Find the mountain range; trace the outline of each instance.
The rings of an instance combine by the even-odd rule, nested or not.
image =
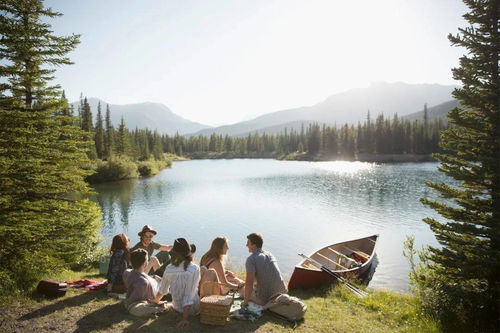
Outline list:
[[[213,127],[188,120],[174,113],[166,106],[162,104],[149,102],[124,105],[109,104],[111,112],[111,119],[116,128],[123,116],[127,128],[147,128],[171,135],[177,133],[188,136],[218,134],[223,135],[242,136],[257,132],[272,134],[281,132],[286,128],[299,130],[302,126],[306,126],[313,122],[332,125],[353,124],[365,120],[368,110],[373,120],[381,113],[391,118],[396,112],[400,117],[412,120],[423,117],[423,106],[427,103],[430,120],[445,115],[449,110],[457,105],[457,101],[452,99],[451,92],[457,87],[453,85],[425,84],[389,83],[373,83],[365,88],[356,88],[332,95],[321,102],[311,106],[306,106],[273,112],[262,115],[253,119],[219,127]],[[99,101],[104,115],[107,103],[96,98],[88,98],[94,117],[97,112],[97,105]],[[75,111],[79,102],[74,102]]]
[[[98,102],[101,102],[101,111],[104,119],[106,110],[106,105],[109,104],[110,110],[111,121],[115,128],[119,125],[122,116],[127,127],[131,129],[138,128],[142,129],[147,128],[171,135],[178,133],[185,134],[194,132],[211,127],[209,126],[188,120],[174,113],[166,106],[162,104],[149,102],[122,105],[110,104],[97,98],[92,97],[87,99],[92,111],[94,119],[96,119]],[[71,103],[75,110],[78,110],[79,101]]]
[[[272,128],[274,132],[284,129],[286,124],[292,123],[300,126],[301,122],[309,123],[314,122],[341,125],[345,123],[354,124],[365,119],[369,110],[373,119],[380,113],[390,116],[396,113],[400,116],[405,116],[422,110],[425,103],[431,106],[447,102],[452,99],[451,92],[457,87],[453,85],[423,84],[389,83],[373,83],[367,88],[350,89],[344,92],[332,95],[325,100],[315,105],[284,110],[265,114],[254,119],[234,124],[200,130],[192,135],[226,134],[236,136],[255,131],[261,132],[265,128]]]
[[[428,108],[428,120],[431,121],[440,118],[447,121],[446,114],[452,109],[460,105],[458,101],[454,99]],[[403,117],[404,119],[411,120],[424,120],[424,110],[422,110]]]

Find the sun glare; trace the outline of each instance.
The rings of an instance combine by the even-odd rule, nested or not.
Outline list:
[[[372,169],[375,167],[375,163],[362,162],[356,161],[352,162],[346,161],[332,161],[330,162],[317,162],[311,163],[313,168],[334,173],[341,174],[354,174],[358,173],[362,171],[367,171]]]

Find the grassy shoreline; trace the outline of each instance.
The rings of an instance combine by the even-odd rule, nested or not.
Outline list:
[[[199,323],[199,317],[190,317],[190,327],[183,332],[339,332],[439,332],[438,323],[422,315],[415,296],[380,290],[370,291],[370,297],[360,299],[349,293],[341,285],[319,289],[292,292],[291,294],[302,298],[309,307],[304,321],[299,323],[295,329],[290,323],[266,313],[255,322],[230,320],[225,327],[211,327]],[[103,291],[83,291],[69,288],[66,296],[55,299],[45,299],[37,295],[13,296],[0,301],[0,331],[5,332],[137,332],[178,332],[175,325],[181,317],[178,313],[171,312],[147,319],[136,318],[128,314],[118,300],[110,297]],[[50,277],[55,280],[102,279],[97,270],[79,272],[63,272]]]
[[[233,152],[201,152],[197,153],[190,153],[186,155],[189,159],[274,159],[288,161],[354,161],[378,163],[393,163],[416,162],[423,162],[436,161],[431,155],[425,154],[357,154],[354,156],[330,155],[318,154],[312,155],[305,152],[295,152],[287,154],[269,153],[259,153],[241,154]]]
[[[88,176],[86,180],[90,185],[112,182],[129,179],[138,179],[153,176],[165,169],[171,168],[174,161],[187,161],[189,158],[168,153],[164,153],[164,160],[157,160],[153,159],[142,161],[133,161],[127,158],[121,157],[117,157],[108,161],[97,160],[91,167],[94,171],[93,175]]]
[[[431,155],[423,154],[368,154],[364,153],[353,156],[345,156],[335,155],[337,156],[319,154],[313,155],[303,152],[301,153],[296,152],[284,155],[283,155],[278,158],[280,160],[285,160],[289,161],[293,160],[300,161],[353,161],[377,163],[394,163],[417,162],[423,162],[436,161]]]

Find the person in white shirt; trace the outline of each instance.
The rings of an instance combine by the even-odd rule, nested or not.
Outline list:
[[[189,315],[198,315],[200,307],[200,298],[198,294],[198,289],[201,276],[200,267],[192,262],[196,248],[194,244],[190,244],[185,238],[179,238],[175,240],[172,250],[170,252],[171,259],[170,263],[165,269],[156,298],[158,302],[165,294],[170,293],[172,297],[172,305],[173,309],[182,314],[182,318],[176,327],[184,327],[190,324],[188,320]],[[217,278],[215,273],[213,278],[215,282]]]

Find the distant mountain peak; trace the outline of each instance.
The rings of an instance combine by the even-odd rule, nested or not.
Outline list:
[[[382,113],[387,116],[391,116],[396,113],[401,116],[416,112],[422,109],[424,104],[435,105],[451,100],[451,92],[457,87],[453,85],[425,84],[412,84],[401,82],[387,82],[382,81],[371,83],[368,87],[354,88],[331,95],[321,102],[311,106],[277,111],[259,116],[253,119],[233,124],[202,130],[191,135],[227,134],[236,136],[246,133],[260,130],[266,128],[270,128],[274,131],[282,125],[286,123],[314,121],[320,123],[341,125],[345,123],[354,124],[365,119],[368,109],[373,118]]]
[[[208,128],[210,128],[210,126],[188,120],[172,112],[168,107],[161,103],[151,102],[150,101],[130,104],[112,104],[96,97],[88,97],[87,101],[91,107],[92,112],[94,116],[94,120],[97,113],[97,105],[101,102],[101,109],[104,113],[106,109],[106,105],[109,105],[110,109],[111,120],[114,126],[118,125],[123,117],[127,127],[131,129],[137,128],[142,129],[147,128],[153,130],[157,130],[161,133],[172,135],[177,133],[184,134],[193,132]],[[79,101],[71,103],[77,111]]]

